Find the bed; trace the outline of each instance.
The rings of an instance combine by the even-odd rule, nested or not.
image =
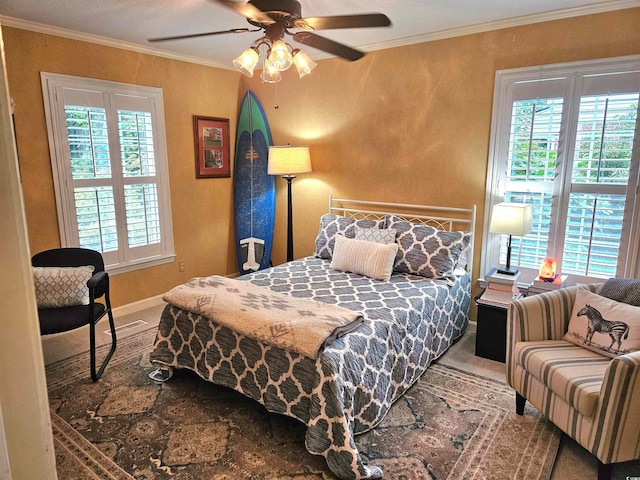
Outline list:
[[[208,300],[201,289],[196,304],[181,303],[169,295],[164,298],[169,301],[162,314],[150,359],[157,369],[149,375],[159,382],[169,379],[174,368],[190,368],[204,379],[235,390],[259,402],[272,412],[293,417],[307,425],[305,445],[310,454],[323,455],[331,471],[340,479],[382,478],[382,469],[364,462],[353,437],[374,428],[384,417],[391,406],[467,328],[471,294],[471,273],[476,206],[467,209],[382,203],[329,198],[329,212],[321,217],[314,255],[239,277],[233,282],[250,282],[242,286],[301,301],[318,302],[356,313],[358,320],[313,354],[299,352],[296,344],[280,344],[265,336],[242,333],[221,314],[198,308]],[[340,264],[346,257],[345,241],[351,248],[394,249],[391,276],[382,280],[356,273],[362,267]],[[190,288],[223,284],[221,277],[197,278],[180,287],[185,292]],[[366,263],[378,254],[358,257]]]

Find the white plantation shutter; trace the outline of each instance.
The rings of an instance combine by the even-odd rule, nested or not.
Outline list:
[[[583,95],[580,100],[571,173],[571,183],[564,243],[563,270],[567,273],[605,278],[615,276],[618,270],[619,251],[627,245],[628,239],[624,231],[625,210],[632,166],[633,145],[636,129],[640,83],[640,74],[627,75],[614,78],[620,83],[621,78],[628,78],[628,84],[619,85],[620,93],[611,93],[615,86],[602,85],[603,94]],[[636,190],[632,188],[631,193],[633,199]]]
[[[117,95],[113,100],[117,111],[119,147],[123,187],[123,199],[126,223],[126,241],[129,249],[135,249],[135,257],[147,257],[159,254],[161,250],[161,227],[157,186],[156,163],[154,147],[154,134],[152,114],[153,108],[152,102],[148,98]]]
[[[617,276],[640,276],[639,259],[637,253],[640,243],[638,227],[639,203],[637,196],[640,143],[638,112],[640,85],[640,57],[615,60],[498,72],[496,80],[488,193],[487,213],[493,204],[503,201],[531,203],[533,207],[533,231],[525,237],[513,237],[511,264],[536,273],[544,258],[551,255],[558,260],[560,270],[578,281],[589,281]],[[483,268],[506,263],[506,236],[496,239],[485,233],[486,250],[483,259]]]
[[[63,246],[78,246],[100,251],[110,272],[114,273],[171,261],[173,257],[173,247],[168,184],[168,176],[162,107],[162,93],[160,89],[58,75],[42,74],[43,90],[45,97],[53,167],[61,235]]]
[[[542,98],[530,97],[530,86],[515,93],[521,98],[513,101],[511,113],[511,123],[507,148],[507,161],[505,173],[505,201],[531,204],[533,215],[533,231],[525,237],[514,237],[512,243],[512,264],[523,267],[536,268],[547,255],[549,240],[553,192],[556,170],[561,121],[563,111],[562,84],[556,80],[544,85],[546,93],[560,95]],[[506,235],[500,247],[501,262],[506,263]]]
[[[78,246],[99,251],[104,254],[118,251],[117,228],[113,187],[101,187],[75,187],[74,192],[78,237]]]

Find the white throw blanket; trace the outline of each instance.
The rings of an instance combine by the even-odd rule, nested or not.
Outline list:
[[[358,313],[345,308],[320,302],[279,293],[247,282],[218,276],[192,278],[188,283],[174,288],[163,296],[163,300],[182,309],[200,314],[222,325],[246,336],[283,349],[297,352],[314,360],[322,348],[337,338],[352,330],[363,322],[363,317]]]

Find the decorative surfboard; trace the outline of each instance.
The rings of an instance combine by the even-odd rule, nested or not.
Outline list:
[[[240,273],[244,274],[266,268],[270,265],[274,229],[276,200],[275,193],[275,177],[267,174],[268,148],[272,143],[271,132],[263,109],[259,101],[251,91],[247,91],[242,101],[238,120],[235,155],[234,180],[234,211],[238,264]]]

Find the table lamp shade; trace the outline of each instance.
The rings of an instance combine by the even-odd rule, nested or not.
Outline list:
[[[309,150],[308,146],[269,146],[268,167],[268,175],[288,175],[309,172],[312,170]]]
[[[523,236],[532,231],[532,207],[528,204],[503,202],[493,206],[491,220],[489,230],[491,233],[508,235],[506,267],[497,269],[499,274],[514,275],[518,274],[518,268],[511,268],[512,235]]]
[[[491,220],[489,230],[491,233],[521,236],[528,234],[532,229],[532,206],[529,204],[503,202],[493,206]]]

